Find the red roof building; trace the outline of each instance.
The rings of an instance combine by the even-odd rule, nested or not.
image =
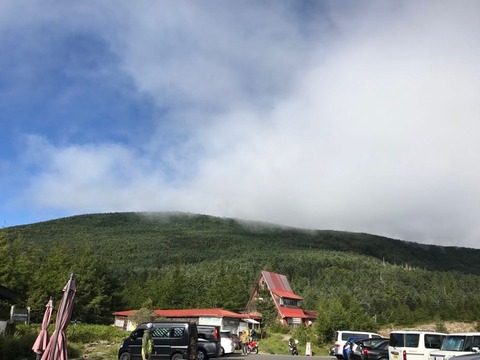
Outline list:
[[[235,333],[247,329],[249,323],[253,327],[259,324],[258,319],[259,319],[258,315],[252,314],[242,314],[218,308],[208,308],[206,309],[189,309],[167,310],[160,309],[154,310],[155,315],[160,318],[164,318],[173,321],[189,321],[204,325],[218,325],[224,330],[229,330]],[[138,310],[117,311],[113,313],[115,319],[115,326],[127,330],[131,330],[135,328],[136,324],[132,323],[130,317]]]
[[[294,293],[285,275],[275,273],[266,271],[262,271],[261,276],[255,287],[255,288],[250,297],[246,310],[249,313],[254,313],[258,310],[256,308],[256,303],[260,297],[260,291],[268,291],[272,300],[277,308],[279,321],[285,326],[294,327],[301,325],[309,325],[316,317],[316,312],[310,311],[304,311],[301,307],[301,303],[302,297]]]

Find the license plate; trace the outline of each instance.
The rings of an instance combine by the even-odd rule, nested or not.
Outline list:
[[[398,354],[393,354],[394,359],[397,359],[398,358]]]

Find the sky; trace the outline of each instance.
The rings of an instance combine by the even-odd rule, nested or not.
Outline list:
[[[93,213],[178,211],[264,222],[307,229],[323,229],[363,232],[426,244],[480,248],[480,140],[480,1],[455,1],[307,1],[290,0],[236,1],[109,1],[3,0],[0,4],[0,218],[2,228],[76,215]]]

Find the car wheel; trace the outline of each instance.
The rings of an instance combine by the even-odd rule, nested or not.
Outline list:
[[[226,355],[225,354],[225,351],[223,347],[221,347],[219,355],[222,356]]]
[[[183,358],[182,354],[177,353],[175,354],[171,357],[171,360],[182,360]]]
[[[208,357],[205,351],[203,350],[197,350],[197,360],[208,360]]]
[[[119,360],[130,360],[130,354],[127,352],[122,353],[119,357]]]

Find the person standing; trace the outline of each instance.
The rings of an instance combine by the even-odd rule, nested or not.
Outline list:
[[[247,331],[243,331],[240,337],[240,339],[242,346],[242,355],[248,355],[248,349],[249,335]]]
[[[153,351],[153,341],[151,332],[152,330],[153,325],[152,323],[148,323],[144,332],[142,339],[142,359],[145,360],[151,360],[151,355]]]

